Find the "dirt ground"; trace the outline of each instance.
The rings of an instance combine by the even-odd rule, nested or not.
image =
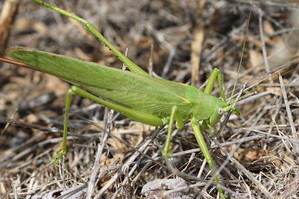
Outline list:
[[[299,75],[298,71],[299,27],[299,3],[295,0],[268,0],[264,1],[228,0],[177,1],[173,0],[125,0],[121,1],[95,0],[78,1],[74,0],[48,1],[89,21],[115,46],[137,64],[154,76],[173,81],[194,85],[202,90],[204,84],[214,68],[220,69],[224,75],[225,95],[230,98],[237,77],[234,99],[238,96],[248,100],[236,105],[240,110],[240,115],[232,114],[215,127],[218,132],[209,137],[213,130],[209,130],[205,132],[207,142],[220,176],[221,186],[228,198],[299,198]],[[77,96],[73,98],[70,115],[68,152],[58,165],[52,165],[53,158],[61,148],[64,109],[66,94],[71,85],[50,75],[8,64],[1,63],[0,72],[0,198],[67,198],[64,194],[75,194],[69,198],[86,198],[88,194],[95,198],[217,198],[218,192],[210,174],[210,168],[206,163],[196,141],[189,120],[181,131],[175,130],[171,143],[172,159],[164,158],[161,153],[166,137],[167,126],[156,128],[131,120],[102,106]],[[99,41],[85,30],[83,26],[29,0],[21,0],[13,23],[1,24],[0,30],[9,31],[7,44],[0,33],[1,49],[16,46],[23,46],[82,59],[113,67],[122,68],[122,63]],[[4,14],[4,1],[0,1],[0,7]],[[217,88],[211,95],[219,96]],[[4,52],[0,52],[1,57],[5,56]]]

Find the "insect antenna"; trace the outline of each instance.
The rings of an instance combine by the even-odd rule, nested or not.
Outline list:
[[[297,68],[297,64],[299,63],[299,59],[297,58],[282,66],[278,67],[275,69],[265,74],[259,76],[253,79],[250,82],[246,83],[247,87],[243,89],[242,93],[246,93],[245,94],[239,97],[233,98],[236,99],[232,104],[238,103],[238,105],[240,101],[243,101],[239,104],[242,104],[246,102],[252,101],[259,98],[269,94],[272,92],[268,91],[267,91],[260,93],[257,94],[257,90],[265,85],[271,81],[267,80],[270,78],[273,80],[277,80],[279,75],[283,76],[288,74],[296,70]]]
[[[243,61],[244,54],[246,46],[246,39],[245,37],[242,45],[242,47],[241,56],[238,67],[237,72],[237,76],[234,81],[234,84],[232,92],[228,102],[228,104],[231,104],[231,102],[233,99],[234,93],[236,89],[237,82],[239,77],[239,75]],[[253,6],[251,6],[251,8],[249,12],[246,24],[245,36],[247,36],[248,35],[249,27],[252,11]],[[232,105],[232,107],[235,106],[235,105],[238,100],[238,96]],[[242,90],[240,94],[240,95],[238,95],[239,97],[242,93]],[[251,3],[252,5],[252,2]]]

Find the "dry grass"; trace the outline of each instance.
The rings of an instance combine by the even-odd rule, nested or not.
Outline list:
[[[255,2],[253,6],[246,1],[207,0],[200,6],[194,1],[157,0],[133,1],[112,1],[102,0],[72,1],[65,1],[66,8],[91,22],[114,44],[123,52],[128,47],[128,56],[147,71],[153,43],[152,63],[154,72],[166,79],[187,83],[192,81],[198,86],[203,84],[215,66],[224,72],[227,97],[231,93],[240,59],[243,58],[237,86],[237,94],[241,89],[244,93],[263,93],[267,95],[239,105],[241,116],[231,116],[225,127],[209,141],[214,159],[221,176],[222,186],[229,198],[299,198],[299,188],[298,140],[299,118],[298,31],[299,25],[292,22],[290,13],[299,7],[294,1],[266,1],[262,4]],[[165,128],[156,129],[130,120],[79,97],[74,99],[72,108],[69,150],[62,165],[51,165],[54,156],[60,148],[65,93],[69,87],[68,84],[54,77],[14,66],[3,65],[0,69],[1,90],[0,95],[1,131],[0,142],[0,198],[24,198],[28,195],[51,191],[60,194],[58,190],[65,191],[64,186],[74,189],[84,199],[88,182],[94,186],[92,199],[102,194],[101,198],[142,198],[141,189],[146,183],[156,179],[173,179],[178,176],[183,178],[190,198],[216,198],[217,192],[211,181],[208,168],[194,138],[189,124],[173,136],[172,145],[174,156],[170,161],[161,157],[161,149],[165,140]],[[110,66],[122,68],[122,65],[113,54],[86,32],[80,25],[29,1],[25,0],[20,5],[14,25],[11,30],[8,46],[20,45],[79,58]],[[291,71],[279,80],[276,71],[281,68],[285,71]],[[246,33],[246,24],[251,8],[252,12],[249,28]],[[247,41],[244,55],[242,55],[243,40]],[[193,67],[198,67],[199,72],[194,73]],[[152,191],[151,196],[161,194]],[[167,198],[175,198],[169,194]]]

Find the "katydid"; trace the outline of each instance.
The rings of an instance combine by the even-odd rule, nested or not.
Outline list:
[[[61,156],[65,155],[67,150],[68,115],[70,110],[72,95],[76,94],[115,110],[132,119],[150,125],[155,126],[168,125],[168,130],[167,137],[163,152],[164,157],[171,157],[170,148],[171,134],[172,136],[174,121],[177,129],[182,129],[185,123],[190,119],[192,128],[198,144],[211,170],[213,178],[218,185],[220,183],[218,177],[214,174],[216,169],[202,133],[205,129],[213,128],[215,124],[219,122],[222,116],[225,112],[232,111],[238,115],[238,109],[234,105],[226,101],[223,85],[223,76],[219,69],[214,69],[207,83],[206,88],[202,91],[193,86],[152,77],[143,70],[119,51],[100,33],[87,21],[63,10],[38,0],[32,0],[38,3],[84,24],[85,28],[94,35],[102,42],[128,67],[130,71],[125,71],[109,67],[64,56],[22,47],[14,47],[7,50],[9,56],[35,70],[41,71],[55,76],[73,84],[67,94],[65,109],[64,126],[62,149],[56,156],[54,162],[57,163]],[[217,81],[221,99],[210,95]],[[217,188],[222,198],[225,198],[222,188]]]

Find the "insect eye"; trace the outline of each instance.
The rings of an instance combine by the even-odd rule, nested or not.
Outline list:
[[[220,115],[224,114],[224,110],[221,108],[218,109],[218,114]]]

